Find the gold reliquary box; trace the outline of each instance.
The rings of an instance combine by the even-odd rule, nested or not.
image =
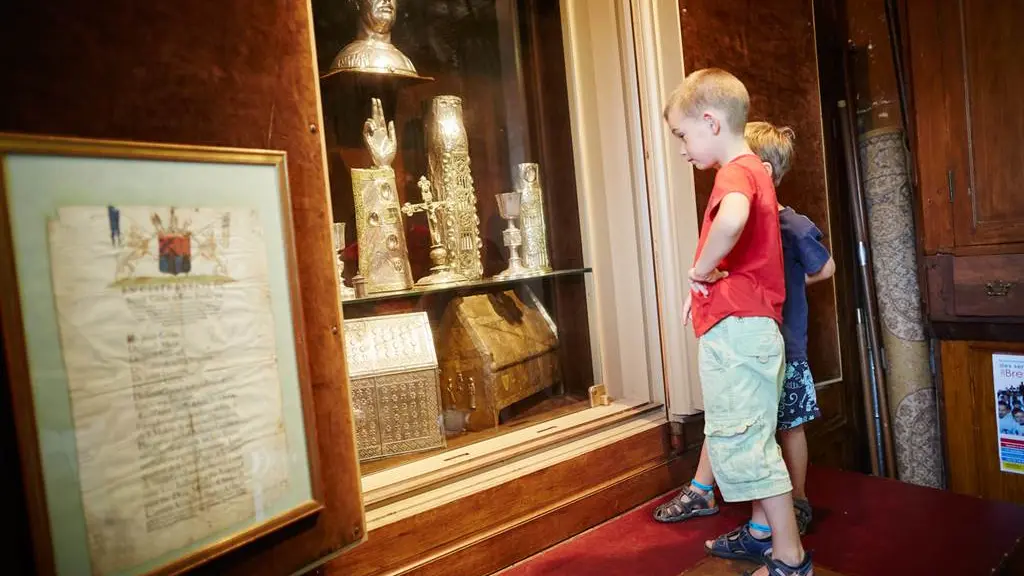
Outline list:
[[[557,329],[543,305],[525,285],[518,292],[513,290],[453,298],[443,315],[438,333],[438,346],[441,368],[442,400],[451,429],[451,414],[463,413],[462,427],[476,432],[499,425],[499,413],[502,409],[560,382],[561,374],[557,356],[558,340]]]
[[[356,435],[360,461],[367,461],[396,455],[446,447],[439,394],[438,367],[433,338],[427,314],[423,312],[345,320],[345,339],[347,362],[356,421]]]

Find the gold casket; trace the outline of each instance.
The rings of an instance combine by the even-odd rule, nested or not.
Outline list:
[[[441,376],[443,408],[467,414],[466,429],[477,431],[497,426],[501,409],[561,382],[561,374],[557,356],[558,338],[556,327],[542,304],[526,286],[516,290],[454,298],[447,307],[441,321],[437,339]]]
[[[402,454],[445,447],[438,382],[438,367],[433,338],[427,314],[423,312],[345,320],[345,340],[348,370],[356,422],[356,435],[360,462]]]

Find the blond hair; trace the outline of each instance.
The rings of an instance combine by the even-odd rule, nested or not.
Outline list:
[[[715,67],[694,71],[672,92],[662,114],[667,122],[670,111],[679,110],[686,118],[695,118],[709,108],[724,113],[723,121],[733,133],[739,134],[746,124],[749,107],[749,94],[741,81],[729,72]]]
[[[747,122],[744,133],[745,139],[752,150],[762,161],[767,162],[772,166],[772,175],[774,184],[778,186],[790,168],[794,148],[795,132],[789,127],[778,127],[766,122]]]

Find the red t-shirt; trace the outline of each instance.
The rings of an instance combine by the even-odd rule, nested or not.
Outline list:
[[[730,274],[711,286],[707,297],[694,292],[692,302],[692,319],[697,338],[701,336],[726,317],[769,317],[781,323],[783,306],[785,299],[785,283],[782,248],[776,191],[770,177],[757,156],[749,154],[739,157],[720,168],[716,175],[713,190],[703,220],[697,251],[698,257],[703,249],[721,201],[729,193],[743,193],[750,201],[749,217],[737,243],[717,268]]]

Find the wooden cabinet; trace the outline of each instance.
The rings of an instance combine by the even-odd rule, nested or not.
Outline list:
[[[927,310],[933,335],[940,338],[940,406],[945,425],[944,439],[950,488],[959,493],[1024,503],[1024,476],[1000,472],[992,365],[993,353],[1024,353],[1024,229],[1024,197],[1018,186],[1024,175],[1021,148],[1024,143],[1024,111],[1018,100],[1024,85],[1024,47],[1015,37],[1024,18],[1024,2],[1013,0],[901,0],[901,17],[909,74],[913,150],[917,167],[918,233],[923,252]]]
[[[555,311],[563,316],[560,352],[576,349],[568,342],[586,342],[587,352],[571,352],[569,376],[594,378],[589,337],[601,352],[602,380],[618,405],[598,407],[591,421],[545,422],[537,431],[519,427],[515,455],[497,450],[466,458],[469,447],[447,457],[444,482],[432,470],[419,474],[416,487],[363,489],[368,466],[358,464],[351,382],[348,377],[331,237],[332,217],[348,207],[331,201],[327,172],[345,159],[324,146],[336,127],[323,121],[324,95],[315,76],[317,49],[332,57],[343,45],[313,48],[334,25],[351,27],[338,42],[355,37],[354,2],[315,2],[326,10],[323,20],[313,20],[311,3],[247,3],[236,0],[178,5],[111,0],[99,12],[79,2],[59,1],[8,10],[0,21],[0,45],[23,56],[10,61],[5,78],[14,89],[0,94],[0,130],[220,146],[286,150],[305,330],[300,334],[309,356],[325,509],[315,516],[253,541],[204,565],[202,573],[261,575],[295,574],[331,562],[320,574],[489,574],[672,489],[690,476],[697,455],[673,456],[657,383],[651,383],[661,355],[653,280],[642,293],[650,241],[639,235],[647,216],[639,210],[647,191],[631,170],[643,163],[641,139],[625,138],[626,126],[641,124],[631,87],[633,39],[617,35],[617,24],[630,21],[627,4],[616,2],[404,2],[401,9],[420,14],[428,25],[400,32],[422,31],[424,38],[395,36],[409,50],[468,67],[503,56],[477,37],[487,32],[458,14],[503,10],[509,19],[499,31],[519,33],[527,63],[512,52],[514,70],[527,75],[530,93],[517,102],[533,111],[507,121],[501,85],[472,77],[464,86],[436,73],[429,95],[410,90],[409,100],[459,92],[473,103],[466,120],[491,141],[474,148],[473,174],[480,192],[483,226],[494,231],[489,274],[506,264],[494,194],[509,189],[508,164],[528,161],[525,137],[548,171],[543,179],[556,210],[547,211],[554,268],[577,269],[578,274],[536,280],[569,304]],[[1,485],[13,503],[1,523],[16,540],[6,562],[16,572],[32,564],[32,540],[21,492],[40,499],[40,478],[9,473]],[[0,428],[0,448],[7,471],[17,471],[17,449],[10,426]],[[622,303],[624,307],[595,315],[602,328],[590,331],[587,322],[590,301]],[[415,146],[422,128],[395,121],[401,143]],[[355,131],[344,132],[359,144],[371,94],[364,94]],[[9,424],[20,406],[2,395],[0,419]],[[403,189],[426,170],[427,154],[399,154],[420,162]],[[584,278],[582,238],[587,238],[594,271]],[[0,383],[18,378],[11,365],[0,360]],[[569,125],[569,117],[580,126],[603,127],[584,138]],[[582,212],[593,221],[594,233],[581,234]],[[543,17],[514,20],[521,6]],[[396,511],[395,502],[407,495],[421,499]],[[570,80],[572,94],[585,95],[569,109]],[[586,211],[577,208],[577,193],[587,200]],[[23,572],[48,573],[43,564]]]
[[[916,138],[915,150],[920,171],[925,252],[964,252],[983,245],[995,251],[1006,249],[1006,245],[1024,243],[1024,196],[1019,191],[1019,183],[1024,176],[1024,167],[1020,155],[1020,145],[1024,138],[1024,109],[1019,106],[1019,94],[1024,88],[1024,46],[1016,40],[1016,28],[1024,19],[1024,3],[1014,1],[906,0],[905,13]]]
[[[966,341],[945,341],[941,347],[943,393],[942,413],[947,431],[946,437],[946,454],[950,489],[959,493],[986,498],[1024,503],[1024,475],[1001,472],[1000,468],[995,394],[993,380],[992,355],[1000,353],[1024,354],[1024,344],[1012,344]]]
[[[955,50],[955,57],[947,60],[944,75],[948,91],[951,158],[950,170],[954,171],[953,215],[956,246],[993,245],[1024,242],[1024,194],[1020,194],[1020,183],[1024,175],[1020,146],[1024,139],[1024,109],[1020,105],[1020,95],[1024,88],[1024,45],[1019,42],[1019,24],[1024,21],[1024,2],[999,0],[956,0],[939,11],[944,43]]]
[[[1020,149],[1024,141],[1024,109],[1019,104],[1019,94],[1024,88],[1024,46],[1016,40],[1016,28],[1024,19],[1024,3],[1018,1],[904,0],[903,15],[911,83],[914,149],[918,170],[918,192],[920,199],[919,233],[926,258],[929,314],[933,322],[979,322],[1024,316],[1024,283],[1020,273],[1024,249],[1024,196],[1018,188],[1024,172]]]

